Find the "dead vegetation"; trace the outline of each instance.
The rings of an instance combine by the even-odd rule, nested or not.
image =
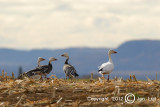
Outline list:
[[[48,107],[101,107],[105,106],[116,107],[137,107],[141,106],[148,107],[159,107],[160,105],[160,82],[155,80],[155,81],[150,80],[147,82],[142,81],[138,81],[135,76],[130,76],[130,79],[126,80],[121,79],[117,78],[109,82],[102,80],[96,80],[92,78],[93,74],[91,75],[91,79],[87,80],[72,80],[74,81],[60,79],[53,75],[48,79],[41,81],[28,78],[27,77],[22,80],[15,79],[14,74],[13,72],[11,77],[6,75],[8,74],[3,71],[2,70],[2,75],[0,75],[0,106],[4,107],[6,106],[13,107],[11,106],[20,107],[32,107],[30,106],[39,107],[45,106]],[[156,100],[154,101],[145,100],[141,101],[136,100],[133,104],[129,104],[125,102],[125,95],[128,93],[132,93],[135,95],[136,99],[141,98],[156,98]]]

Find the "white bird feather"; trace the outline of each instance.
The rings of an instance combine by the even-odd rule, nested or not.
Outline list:
[[[104,63],[100,66],[99,67],[98,73],[99,71],[100,75],[101,73],[103,78],[104,74],[108,74],[108,80],[109,78],[109,74],[113,71],[114,67],[113,60],[112,62],[111,54],[117,53],[117,52],[113,50],[109,50],[108,54],[109,58],[109,61]]]

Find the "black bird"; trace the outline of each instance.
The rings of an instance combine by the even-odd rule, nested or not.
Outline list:
[[[66,80],[68,76],[69,78],[73,79],[71,78],[79,76],[77,73],[75,68],[73,67],[75,66],[73,66],[68,63],[69,57],[67,53],[63,53],[65,54],[60,55],[67,58],[66,59],[65,63],[63,67],[63,71],[65,72]]]

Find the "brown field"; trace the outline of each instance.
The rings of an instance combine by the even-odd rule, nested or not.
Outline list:
[[[59,79],[54,76],[50,77],[50,79],[44,80],[43,81],[26,78],[22,80],[13,79],[15,78],[2,75],[1,77],[0,75],[0,107],[2,106],[11,107],[15,106],[18,107],[43,107],[97,107],[150,107],[159,107],[160,105],[160,82],[158,81],[146,81],[126,80],[122,80],[122,81],[114,79],[115,80],[110,80],[109,82],[96,79],[81,79],[70,81],[72,80],[67,80]],[[125,102],[125,95],[129,93],[133,93],[136,99],[134,103],[130,104]],[[139,98],[143,98],[143,101],[137,100]],[[133,97],[129,97],[129,100],[133,100]]]

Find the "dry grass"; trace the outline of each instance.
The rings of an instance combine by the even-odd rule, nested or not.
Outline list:
[[[14,79],[14,74],[10,77],[3,71],[1,76],[0,77],[0,106],[5,106],[26,107],[35,106],[40,107],[44,106],[49,107],[78,107],[76,106],[83,107],[94,107],[113,106],[118,107],[116,106],[123,107],[137,107],[141,106],[148,107],[158,107],[160,103],[160,82],[156,81],[151,83],[142,81],[137,81],[135,77],[134,78],[135,82],[130,79],[125,81],[113,80],[109,82],[101,80],[93,80],[95,79],[89,80],[84,79],[74,80],[73,81],[67,80],[59,79],[54,75],[51,76],[50,79],[44,80],[43,81],[35,80],[29,78],[25,78],[22,80]],[[129,104],[125,103],[124,98],[123,101],[115,101],[114,102],[113,97],[117,97],[119,98],[123,97],[128,93],[132,93],[134,94],[136,98],[141,97],[147,98],[148,97],[156,97],[156,101],[148,101],[148,100],[140,102],[136,101],[132,104]],[[98,101],[93,101],[87,100],[88,97],[95,98],[104,98],[109,97],[109,99],[104,101],[100,100]]]

